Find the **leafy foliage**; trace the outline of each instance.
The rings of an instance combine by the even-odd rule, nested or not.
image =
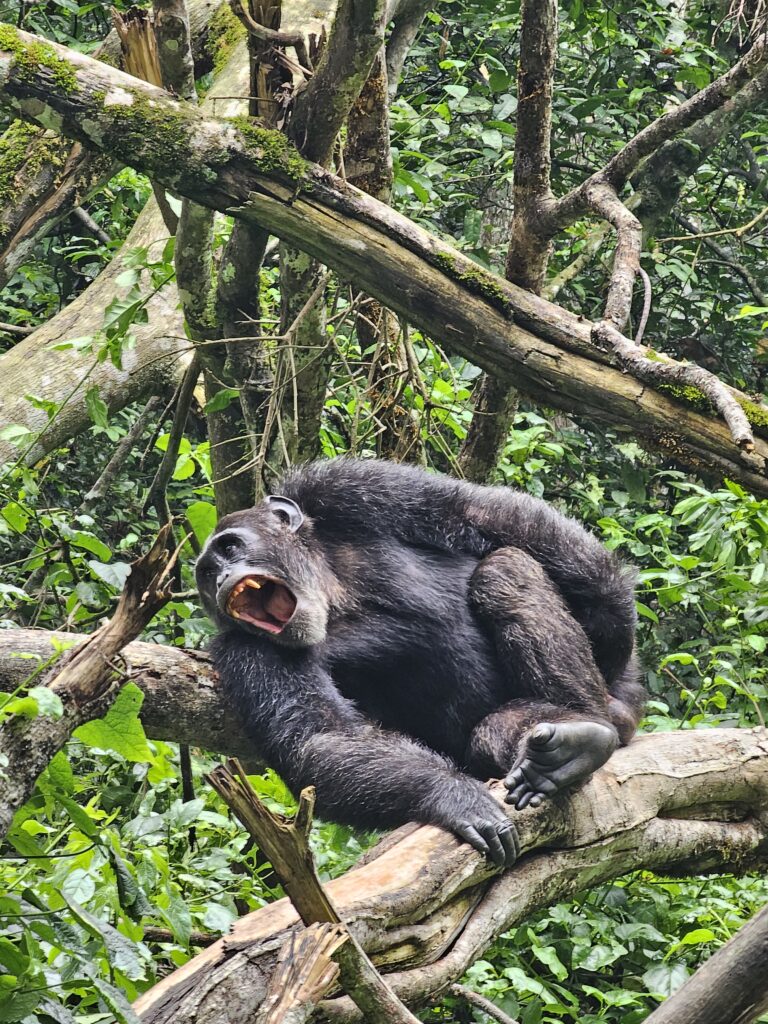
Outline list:
[[[84,726],[41,776],[31,800],[17,814],[0,863],[0,1023],[133,1021],[129,1002],[241,915],[279,896],[267,866],[202,778],[215,760],[194,750],[192,799],[184,798],[178,748],[146,739],[138,715],[142,695],[129,684],[104,720]],[[767,706],[765,654],[768,637],[768,506],[733,484],[694,480],[640,449],[636,441],[522,403],[496,470],[496,480],[546,498],[583,521],[637,568],[641,651],[652,695],[645,729],[764,724]],[[0,471],[0,627],[21,623],[87,632],[110,613],[134,557],[148,546],[159,525],[155,506],[145,507],[154,475],[171,438],[167,409],[155,412],[124,458],[105,499],[84,499],[140,413],[137,407],[112,413],[87,376],[96,359],[119,363],[130,348],[132,327],[145,316],[147,297],[173,275],[173,242],[157,257],[136,251],[122,281],[128,293],[107,308],[99,335],[63,343],[79,355],[91,430],[32,469],[22,457],[32,438],[21,428],[4,423],[1,436],[16,443],[19,460]],[[466,982],[526,1024],[556,1021],[638,1022],[768,897],[764,878],[668,880],[640,872],[540,913],[500,940],[469,972]],[[411,54],[391,121],[397,207],[453,240],[482,265],[500,267],[509,211],[520,3],[455,0],[430,14]],[[716,234],[719,254],[670,217],[643,260],[655,292],[648,334],[659,347],[699,361],[731,381],[762,391],[765,381],[765,301],[748,291],[765,276],[767,236],[760,225],[737,234],[765,205],[766,117],[759,111],[705,161],[677,208]],[[607,6],[594,0],[566,0],[561,6],[561,31],[554,119],[554,189],[563,194],[673,101],[705,85],[732,63],[738,43],[718,27],[710,5],[691,3],[683,23],[674,5],[651,0]],[[444,354],[440,339],[404,332],[404,365],[360,334],[360,299],[334,280],[327,287],[327,344],[336,356],[321,425],[322,453],[381,454],[394,421],[409,441],[400,455],[452,472],[471,420],[476,368]],[[87,286],[125,237],[150,188],[134,171],[124,170],[89,203],[88,211],[112,241],[103,246],[68,220],[42,242],[0,296],[0,321],[20,326],[43,322]],[[169,509],[188,534],[176,594],[147,630],[146,639],[190,647],[203,643],[210,629],[192,594],[191,558],[216,523],[210,456],[202,408],[194,402],[167,491]],[[108,27],[105,4],[58,0],[28,3],[0,0],[0,18],[90,52]],[[552,271],[582,263],[559,297],[588,316],[600,309],[612,241],[585,220],[556,240]],[[370,839],[337,826],[319,825],[314,839],[318,865],[327,877],[347,869]],[[0,717],[61,714],[56,701],[39,683],[44,666],[31,664],[27,683],[0,698]],[[280,281],[273,261],[260,275],[263,324],[280,322]],[[282,782],[270,772],[252,779],[260,794],[278,809],[294,806]],[[483,1015],[450,999],[427,1018],[466,1021]],[[223,387],[207,404],[209,413],[238,400],[236,388]],[[63,403],[28,396],[52,420]],[[0,334],[5,349],[18,339]]]

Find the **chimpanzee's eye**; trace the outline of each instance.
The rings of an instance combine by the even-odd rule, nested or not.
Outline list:
[[[243,538],[233,531],[228,533],[223,533],[214,543],[214,551],[221,557],[228,560],[233,560],[242,554],[246,546]]]

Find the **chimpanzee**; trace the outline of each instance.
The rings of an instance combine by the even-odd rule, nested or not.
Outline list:
[[[224,685],[245,721],[258,751],[296,792],[310,783],[316,787],[319,812],[332,820],[373,829],[414,821],[436,824],[457,834],[500,864],[512,864],[518,852],[517,830],[480,779],[504,777],[508,804],[537,806],[546,795],[584,780],[631,738],[642,712],[643,696],[634,657],[635,614],[631,579],[612,554],[579,525],[536,498],[502,487],[483,487],[384,461],[344,458],[313,463],[288,474],[280,494],[222,519],[197,562],[197,579],[204,606],[221,630],[214,643],[214,660]]]

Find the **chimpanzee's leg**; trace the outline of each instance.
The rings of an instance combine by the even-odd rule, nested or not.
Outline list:
[[[509,680],[510,702],[479,723],[468,742],[467,760],[470,770],[481,775],[505,774],[509,801],[519,808],[539,804],[546,795],[584,780],[606,761],[618,744],[629,740],[639,715],[638,706],[626,704],[619,686],[612,697],[597,667],[588,637],[539,563],[517,548],[502,548],[487,556],[477,567],[470,584],[470,602],[482,620],[493,630],[497,654]],[[621,676],[633,700],[637,687],[628,673]]]

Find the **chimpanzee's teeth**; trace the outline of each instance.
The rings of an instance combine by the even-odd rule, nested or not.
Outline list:
[[[262,584],[253,578],[250,577],[243,580],[241,586],[245,587],[246,586],[255,589],[261,589]]]

